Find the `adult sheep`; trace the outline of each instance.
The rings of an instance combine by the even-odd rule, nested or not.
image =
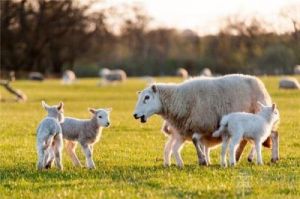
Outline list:
[[[99,74],[103,80],[103,83],[112,82],[122,82],[126,80],[127,78],[127,76],[124,70],[117,69],[115,70],[110,70],[106,68],[102,68],[104,69],[100,70]]]
[[[218,77],[204,77],[191,79],[178,84],[163,84],[165,83],[156,84],[144,89],[139,95],[134,114],[135,119],[139,119],[142,123],[146,122],[148,118],[155,114],[162,116],[164,120],[171,124],[181,135],[191,137],[195,134],[208,139],[212,137],[212,133],[217,130],[219,122],[222,116],[232,112],[241,111],[255,113],[260,109],[256,102],[259,101],[266,105],[272,105],[271,99],[263,83],[257,78],[253,76],[235,74]],[[272,132],[271,137],[266,140],[265,145],[270,145],[270,138],[273,143],[272,152],[272,161],[275,162],[279,159],[277,126],[275,125]],[[196,148],[200,164],[207,164],[205,157],[200,148],[197,136],[192,140]],[[239,145],[236,157],[238,161],[247,142],[245,139]]]

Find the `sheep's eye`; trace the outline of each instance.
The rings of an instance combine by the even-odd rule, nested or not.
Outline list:
[[[102,116],[98,116],[98,118],[102,118]]]
[[[151,97],[147,95],[146,95],[145,98],[145,100],[147,100]]]

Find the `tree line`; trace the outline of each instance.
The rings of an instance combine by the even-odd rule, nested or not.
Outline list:
[[[294,18],[290,10],[283,12],[287,22],[293,25],[293,32],[278,34],[268,31],[264,22],[254,17],[248,18],[233,16],[224,19],[223,26],[217,35],[200,36],[192,30],[180,31],[176,29],[162,27],[150,28],[151,18],[141,6],[136,5],[124,7],[123,9],[114,8],[104,9],[92,12],[91,9],[92,3],[83,5],[71,0],[58,1],[42,0],[5,0],[0,2],[1,8],[1,74],[13,70],[20,74],[32,71],[39,71],[43,73],[57,75],[66,69],[72,69],[80,76],[97,76],[99,68],[122,68],[130,75],[173,75],[178,67],[185,67],[192,75],[197,75],[206,66],[216,73],[232,73],[236,72],[258,74],[273,74],[292,73],[294,66],[300,63],[300,20]],[[117,27],[111,22],[113,18],[118,23]]]

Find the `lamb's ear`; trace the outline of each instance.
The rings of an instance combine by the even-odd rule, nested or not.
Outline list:
[[[155,93],[157,92],[157,86],[155,84],[151,86],[152,91]]]
[[[97,113],[95,112],[97,111],[93,108],[88,108],[88,111],[92,113],[93,114]]]
[[[108,108],[104,109],[108,112],[111,112],[112,110],[111,106],[110,108]]]
[[[63,110],[64,105],[63,101],[62,103],[61,101],[57,107],[57,110]]]
[[[49,105],[46,104],[45,101],[42,101],[41,103],[43,108],[46,110],[48,110],[49,106]]]
[[[266,106],[259,101],[257,101],[257,104],[262,108]]]
[[[274,111],[276,108],[276,104],[274,102],[272,105],[272,110]]]

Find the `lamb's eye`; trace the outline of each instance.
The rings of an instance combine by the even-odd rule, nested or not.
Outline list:
[[[102,118],[102,116],[98,116],[98,118]]]
[[[146,95],[145,97],[145,101],[146,100],[150,99],[150,96]]]

